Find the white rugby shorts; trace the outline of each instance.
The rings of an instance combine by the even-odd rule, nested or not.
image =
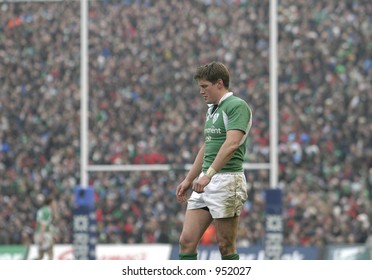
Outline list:
[[[36,244],[40,250],[45,251],[51,248],[53,244],[53,234],[48,232],[46,232],[45,234],[44,232],[44,237],[42,241],[40,239],[40,233],[35,233],[34,240]]]
[[[211,214],[212,218],[216,219],[221,218],[227,218],[237,216],[239,216],[244,203],[247,199],[247,185],[245,176],[243,172],[239,172],[237,173],[218,173],[213,176],[209,184],[204,189],[203,193],[192,192],[187,205],[187,209],[198,209],[208,207]],[[202,172],[200,176],[204,175]]]

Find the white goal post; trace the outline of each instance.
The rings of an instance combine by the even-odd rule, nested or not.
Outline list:
[[[88,133],[88,105],[89,97],[88,58],[88,0],[80,0],[81,4],[81,82],[81,130],[80,135],[81,155],[81,180],[80,185],[83,187],[88,187],[89,177],[89,172],[142,171],[140,170],[153,171],[167,171],[175,169],[189,169],[192,164],[178,165],[164,164],[144,165],[89,165],[88,162],[89,153],[88,148],[89,144]],[[277,15],[277,0],[270,0],[270,91],[270,163],[245,163],[243,166],[245,170],[250,169],[262,170],[263,169],[270,170],[270,188],[276,188],[278,181],[278,164],[277,145],[278,141],[277,102]]]
[[[89,91],[89,87],[88,66],[89,62],[88,51],[88,18],[89,0],[80,0],[80,26],[81,32],[80,36],[81,44],[80,52],[81,56],[80,67],[81,76],[80,83],[80,122],[81,126],[80,135],[80,185],[87,188],[89,180],[89,172],[96,172],[101,171],[105,172],[112,171],[139,171],[143,170],[152,171],[165,171],[175,169],[189,169],[191,164],[179,165],[164,164],[146,165],[88,165],[89,160],[88,117]],[[278,0],[269,0],[270,2],[270,90],[270,159],[269,163],[245,163],[243,166],[245,170],[270,170],[270,188],[277,188],[278,182],[278,111],[277,82],[277,69],[278,65],[277,58],[277,4]],[[0,0],[0,3],[31,2],[63,2],[67,0]]]

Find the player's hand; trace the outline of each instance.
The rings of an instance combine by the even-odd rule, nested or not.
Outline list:
[[[178,186],[176,190],[176,196],[178,201],[181,202],[186,202],[188,198],[187,193],[188,190],[191,186],[192,182],[190,182],[186,180],[183,180]]]
[[[211,180],[211,178],[205,175],[201,177],[197,180],[197,181],[193,186],[192,190],[198,193],[203,193],[205,188],[209,183]]]

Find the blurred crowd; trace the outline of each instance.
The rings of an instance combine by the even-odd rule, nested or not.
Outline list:
[[[250,104],[253,110],[253,125],[249,135],[246,159],[248,163],[267,163],[270,158],[270,78],[269,74],[270,38],[269,0],[197,0],[191,1],[163,0],[98,0],[89,2],[89,164],[170,164],[178,166],[192,162],[202,140],[203,124],[206,107],[193,80],[193,72],[197,66],[217,59],[227,64],[232,75],[231,90]],[[328,244],[367,243],[372,234],[372,2],[368,0],[278,0],[278,14],[279,186],[283,191],[284,245],[321,246]],[[57,200],[55,212],[56,243],[72,243],[71,224],[74,206],[74,189],[80,182],[80,4],[76,1],[8,3],[0,2],[0,244],[30,244],[35,227],[35,213],[41,202],[40,195],[54,194]],[[187,171],[180,169],[168,171],[91,172],[89,183],[95,190],[99,243],[178,243],[185,207],[175,200],[175,189]],[[246,170],[249,196],[241,216],[238,245],[243,246],[262,243],[264,238],[265,189],[270,188],[269,170]],[[214,242],[209,237],[205,243]]]

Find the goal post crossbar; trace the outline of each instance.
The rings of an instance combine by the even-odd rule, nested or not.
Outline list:
[[[189,170],[193,164],[129,164],[127,165],[90,165],[86,168],[88,172],[103,172],[132,171],[159,171],[182,170]],[[244,170],[255,170],[270,169],[270,163],[244,163],[243,166]]]

